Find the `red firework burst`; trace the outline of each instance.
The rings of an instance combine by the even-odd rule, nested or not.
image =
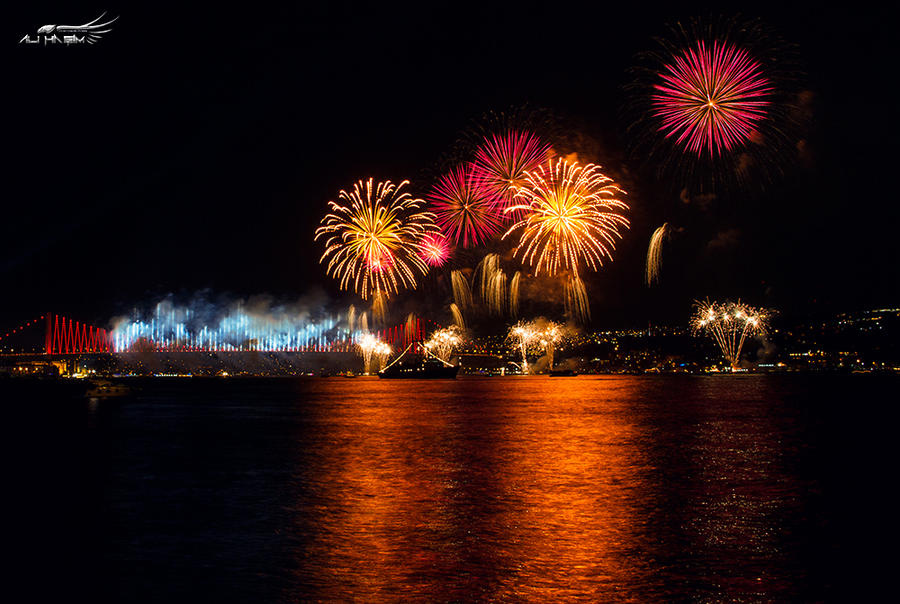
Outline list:
[[[727,43],[714,42],[711,49],[701,40],[695,48],[688,49],[666,66],[660,76],[662,83],[654,86],[658,93],[653,96],[654,115],[661,120],[660,131],[687,150],[699,154],[720,154],[746,142],[755,134],[758,125],[766,116],[767,97],[773,91],[770,83],[763,75],[761,66],[744,51]]]
[[[422,241],[420,245],[420,255],[427,265],[438,267],[442,265],[450,258],[450,241],[442,234],[433,233],[426,236]]]
[[[503,220],[502,212],[492,198],[487,195],[475,182],[472,166],[459,166],[443,176],[434,187],[430,196],[437,222],[444,232],[463,247],[476,246],[488,240],[501,229]]]
[[[512,130],[502,135],[494,135],[485,139],[476,153],[474,163],[474,175],[479,187],[483,194],[492,198],[499,207],[501,213],[511,206],[518,205],[514,202],[515,188],[523,185],[526,173],[532,171],[549,159],[552,153],[550,145],[544,143],[535,135],[529,132]],[[506,218],[518,220],[519,216],[506,215]]]

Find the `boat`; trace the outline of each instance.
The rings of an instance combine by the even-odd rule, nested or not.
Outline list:
[[[577,371],[570,369],[561,369],[557,370],[549,370],[549,377],[573,377],[578,375]]]
[[[85,392],[85,398],[99,398],[122,397],[127,396],[131,393],[131,389],[122,384],[104,380],[98,380],[91,383]]]
[[[408,360],[408,361],[401,360],[392,364],[386,368],[378,372],[378,377],[384,379],[455,379],[460,367],[448,364],[429,358],[425,358],[419,361]]]

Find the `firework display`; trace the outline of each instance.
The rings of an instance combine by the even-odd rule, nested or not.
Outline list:
[[[356,345],[364,361],[365,374],[370,374],[372,371],[372,362],[373,358],[379,361],[379,365],[382,365],[391,352],[391,347],[371,333],[365,333],[356,339]]]
[[[628,117],[628,143],[634,156],[645,162],[676,191],[686,191],[691,195],[717,195],[763,189],[800,157],[808,116],[799,59],[795,47],[787,43],[760,20],[712,16],[670,23],[665,34],[657,37],[655,47],[638,54],[632,67],[628,101],[623,113]]]
[[[655,86],[656,93],[653,97],[654,114],[660,121],[660,130],[684,149],[696,154],[720,154],[749,141],[765,116],[772,84],[763,76],[761,65],[745,51],[726,42],[714,41],[709,46],[702,40],[676,57],[666,66],[660,75],[661,82]]]
[[[329,202],[331,212],[324,217],[315,233],[315,239],[324,238],[326,248],[319,262],[328,260],[326,273],[339,281],[341,289],[352,289],[364,299],[374,295],[389,295],[402,289],[415,287],[418,275],[426,275],[428,268],[421,254],[422,241],[428,236],[437,232],[432,213],[424,211],[424,201],[413,197],[404,190],[406,181],[396,185],[389,181],[375,183],[372,178],[355,184],[352,191],[340,190],[339,198],[342,203]]]
[[[551,157],[551,148],[530,132],[511,130],[499,135],[495,134],[485,138],[482,144],[476,152],[473,167],[473,174],[482,193],[494,201],[503,217],[514,220],[518,215],[517,209],[511,215],[508,211],[515,204],[514,199],[517,188],[523,184],[528,173],[533,171]]]
[[[555,350],[560,341],[562,340],[564,331],[561,325],[552,321],[547,321],[536,335],[540,346],[547,357],[549,369],[553,371]]]
[[[498,204],[483,187],[477,185],[472,168],[468,165],[455,168],[441,178],[432,191],[430,198],[438,223],[443,231],[459,245],[465,247],[476,246],[485,242],[501,230],[503,218],[502,210],[498,208]]]
[[[649,287],[659,279],[659,275],[662,263],[662,248],[664,241],[669,237],[668,223],[665,223],[656,229],[651,236],[646,259],[645,278],[645,284]]]
[[[454,350],[464,342],[461,329],[455,326],[440,329],[432,333],[430,337],[424,344],[425,348],[445,363],[449,362],[451,356]]]
[[[389,301],[399,309],[410,302],[391,299],[403,290],[416,288],[419,277],[434,268],[438,275],[422,285],[440,298],[440,307],[449,312],[456,329],[489,324],[499,318],[516,320],[522,309],[535,310],[549,303],[562,305],[569,324],[584,324],[592,320],[587,276],[612,261],[618,245],[631,225],[625,190],[596,164],[579,159],[607,155],[597,135],[545,112],[528,111],[512,114],[489,114],[451,154],[435,162],[441,176],[423,186],[428,204],[389,181],[359,181],[350,192],[343,191],[315,233],[325,240],[326,249],[320,260],[342,287],[372,301],[368,320],[377,325],[385,324]],[[747,175],[763,154],[775,150],[788,139],[783,117],[787,113],[784,64],[772,60],[773,45],[759,22],[714,18],[670,25],[670,36],[656,38],[661,48],[644,54],[632,71],[649,77],[633,80],[630,110],[641,114],[629,133],[653,139],[645,158],[656,158],[659,174],[669,162],[679,165],[671,180],[683,205],[705,210],[721,191],[708,185],[725,173]],[[549,321],[546,328],[532,325],[526,338],[526,323],[519,323],[509,337],[521,347],[523,341],[543,352],[551,366],[561,327]],[[665,222],[650,237],[643,277],[648,288],[659,282],[664,244],[674,233]],[[625,165],[619,169],[629,179],[633,173]]]
[[[696,301],[695,306],[696,310],[691,324],[696,332],[701,331],[713,337],[725,358],[729,362],[733,369],[739,367],[741,351],[747,337],[765,334],[767,328],[765,313],[739,302],[712,303],[708,301]]]
[[[508,331],[506,339],[514,349],[520,353],[522,361],[521,366],[522,372],[527,374],[530,370],[528,365],[527,356],[530,351],[543,354],[547,360],[549,370],[553,369],[556,348],[563,340],[567,333],[567,328],[561,324],[544,318],[540,318],[533,321],[520,321],[511,327]]]
[[[511,342],[512,346],[520,352],[522,361],[520,367],[523,374],[527,374],[529,370],[527,355],[530,346],[536,341],[538,334],[532,322],[520,321],[509,329],[507,337],[507,341]]]
[[[391,346],[385,342],[380,342],[374,347],[373,354],[378,363],[378,370],[383,369],[392,352]]]
[[[434,267],[438,267],[444,265],[450,257],[450,244],[447,238],[441,233],[430,233],[423,238],[420,245],[420,255],[427,265]]]
[[[602,265],[603,258],[611,259],[616,240],[621,238],[620,229],[628,228],[630,221],[621,213],[629,207],[616,197],[623,191],[594,164],[582,165],[558,159],[538,168],[534,173],[526,173],[524,185],[516,189],[517,204],[510,211],[521,210],[525,215],[503,235],[504,239],[518,232],[519,240],[514,254],[535,269],[535,274],[555,275],[565,269],[577,276],[580,269],[589,268],[596,270]]]

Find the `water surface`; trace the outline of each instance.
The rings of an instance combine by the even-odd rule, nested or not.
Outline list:
[[[864,593],[876,583],[879,561],[869,547],[883,481],[879,417],[895,397],[897,381],[888,376],[617,376],[474,378],[451,381],[380,381],[376,379],[154,380],[140,382],[136,396],[125,399],[67,399],[20,392],[4,398],[7,484],[21,571],[37,599],[62,595],[120,602],[469,601],[836,601],[839,594]]]

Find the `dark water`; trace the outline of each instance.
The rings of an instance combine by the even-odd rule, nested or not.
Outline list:
[[[894,562],[873,548],[882,539],[895,543],[881,515],[892,508],[894,426],[886,414],[895,403],[898,381],[888,376],[785,376],[512,378],[462,379],[452,382],[387,382],[370,379],[242,380],[159,380],[146,383],[131,399],[69,400],[33,392],[3,392],[6,543],[16,554],[11,578],[28,589],[29,601],[205,602],[384,601],[699,601],[841,601],[874,596]]]

